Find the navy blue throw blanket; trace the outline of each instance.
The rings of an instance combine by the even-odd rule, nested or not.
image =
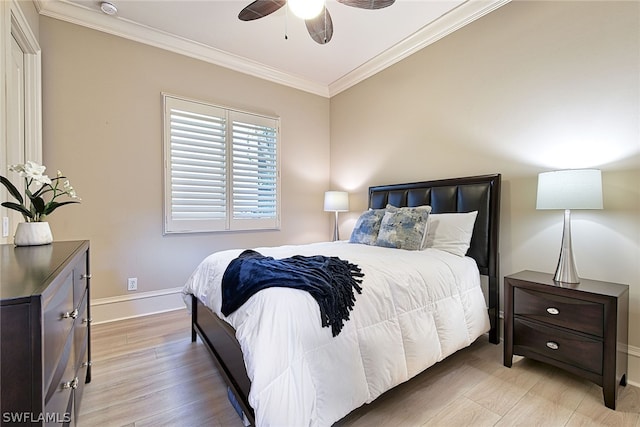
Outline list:
[[[222,280],[222,313],[227,316],[236,310],[258,291],[271,287],[287,287],[308,291],[318,303],[323,327],[331,326],[333,336],[337,336],[343,327],[344,321],[348,320],[355,301],[354,289],[361,294],[360,284],[364,275],[358,266],[336,257],[316,256],[303,256],[297,255],[290,258],[276,259],[262,255],[254,250],[245,250],[238,257],[231,261],[224,273]]]

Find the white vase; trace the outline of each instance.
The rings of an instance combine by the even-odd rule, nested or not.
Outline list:
[[[16,246],[29,246],[44,245],[52,243],[53,239],[50,227],[48,222],[23,222],[18,224],[14,237],[14,242]]]

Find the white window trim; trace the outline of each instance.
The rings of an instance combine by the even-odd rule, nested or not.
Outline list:
[[[280,134],[280,118],[244,111],[168,94],[162,92],[163,110],[163,157],[164,189],[163,210],[164,214],[163,223],[163,234],[199,233],[204,232],[226,232],[260,230],[280,230],[281,193],[280,162],[282,144]],[[168,118],[172,107],[183,106],[186,111],[196,112],[206,110],[219,110],[223,111],[228,123],[226,130],[226,207],[224,219],[195,220],[176,220],[172,218],[172,165],[171,122]],[[228,117],[249,116],[254,124],[266,123],[275,124],[277,138],[276,155],[276,207],[275,218],[259,220],[233,218],[233,174],[231,165],[233,152],[231,121]]]

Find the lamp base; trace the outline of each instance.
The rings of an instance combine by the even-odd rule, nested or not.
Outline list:
[[[571,234],[571,225],[570,210],[566,209],[564,215],[564,221],[562,243],[561,250],[557,267],[554,277],[554,281],[563,283],[576,284],[580,282],[576,267],[572,249]]]
[[[335,211],[335,221],[334,226],[333,241],[338,241],[339,239],[338,217],[338,211]]]

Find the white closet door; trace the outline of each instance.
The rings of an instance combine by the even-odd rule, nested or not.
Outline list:
[[[11,84],[8,91],[8,139],[7,156],[8,164],[24,163],[25,158],[25,76],[24,59],[25,55],[15,38],[11,37],[11,56],[12,60],[9,66],[9,80]]]
[[[10,60],[7,65],[7,78],[8,82],[7,89],[7,134],[6,145],[3,150],[2,172],[24,194],[24,184],[22,179],[18,179],[17,174],[6,170],[6,165],[25,163],[25,157],[25,68],[24,63],[25,55],[15,38],[11,36],[11,53]],[[2,208],[3,222],[7,221],[3,218],[8,217],[8,231],[7,236],[2,235],[1,243],[11,243],[17,224],[23,220],[22,215],[15,211]],[[2,186],[1,201],[15,201]],[[4,232],[7,225],[3,223],[2,227]]]
[[[7,176],[22,190],[24,184],[18,181],[14,173],[8,173],[7,164],[24,163],[26,159],[42,163],[42,121],[41,50],[37,39],[30,26],[25,13],[35,13],[35,5],[31,2],[13,0],[9,1],[0,0],[0,174]],[[13,237],[17,224],[23,220],[22,215],[17,212],[0,207],[0,243],[13,243]],[[2,185],[0,188],[0,201],[8,201],[10,197]],[[10,227],[2,227],[6,221]]]

